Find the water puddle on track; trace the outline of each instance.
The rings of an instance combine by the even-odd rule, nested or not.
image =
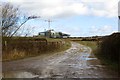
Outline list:
[[[86,60],[97,60],[97,58],[86,58]]]
[[[6,72],[2,74],[3,76],[3,78],[35,78],[39,76],[37,75],[35,75],[29,72],[23,71],[12,71],[10,72]]]

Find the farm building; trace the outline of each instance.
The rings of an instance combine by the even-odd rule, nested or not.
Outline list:
[[[42,32],[39,32],[38,36],[51,38],[67,38],[71,35],[60,32],[56,32],[52,29]]]

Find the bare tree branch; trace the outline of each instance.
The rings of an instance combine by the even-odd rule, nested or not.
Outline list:
[[[35,16],[31,16],[29,17],[18,27],[10,37],[12,37],[22,26],[23,25],[29,20],[31,19],[40,18],[40,17]]]
[[[2,6],[2,35],[4,36],[8,36],[8,33],[10,35],[15,28],[16,30],[18,22],[19,18],[18,8],[17,7],[13,7],[13,5],[9,3],[3,3]]]
[[[25,19],[19,26],[18,24],[20,21],[21,16],[19,15],[19,11],[18,7],[14,7],[12,4],[8,3],[4,3],[2,6],[2,35],[5,36],[13,37],[15,33],[16,35],[17,31],[29,20],[32,19],[41,18],[38,16],[33,16],[25,17]]]

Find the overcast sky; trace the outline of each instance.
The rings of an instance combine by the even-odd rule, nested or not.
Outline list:
[[[4,2],[10,2],[14,4],[15,5],[19,5],[19,7],[21,11],[21,13],[28,15],[34,15],[41,16],[41,19],[33,20],[30,21],[25,24],[24,26],[30,30],[31,30],[31,35],[35,34],[39,34],[37,33],[43,31],[46,29],[48,29],[48,23],[43,20],[50,19],[52,20],[51,24],[51,28],[55,30],[55,31],[59,31],[70,34],[72,36],[90,36],[103,35],[107,35],[112,33],[118,31],[118,1],[120,0],[4,0]],[[3,2],[3,0],[0,0],[1,1]]]

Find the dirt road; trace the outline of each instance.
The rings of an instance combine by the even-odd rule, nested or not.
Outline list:
[[[3,65],[3,77],[10,78],[10,77],[15,78],[49,78],[116,78],[118,74],[117,73],[107,69],[105,66],[101,65],[99,60],[98,59],[94,57],[90,58],[89,56],[91,55],[91,50],[90,48],[79,44],[74,42],[71,42],[72,45],[71,48],[63,52],[56,53],[52,55],[43,55],[36,57],[20,60],[8,62],[4,62]]]

